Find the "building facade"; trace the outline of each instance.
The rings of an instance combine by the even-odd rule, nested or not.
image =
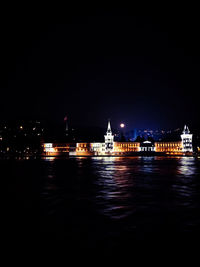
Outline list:
[[[140,152],[155,152],[155,146],[153,142],[149,141],[145,141],[141,143],[139,149]]]
[[[178,141],[176,142],[155,142],[155,152],[163,153],[168,154],[182,154],[183,152],[183,146],[182,141]]]
[[[48,156],[58,156],[64,154],[68,154],[70,150],[70,144],[68,143],[45,143],[41,146],[43,146],[43,155]]]
[[[92,143],[84,142],[72,144],[63,144],[43,143],[43,149],[44,155],[51,156],[55,156],[60,155],[67,154],[71,156],[102,156],[100,155],[109,156],[145,154],[175,155],[193,154],[192,141],[192,135],[189,130],[188,126],[185,126],[181,136],[181,141],[159,142],[153,142],[149,141],[139,142],[114,142],[114,136],[112,133],[110,121],[109,120],[106,133],[104,136],[104,142],[94,142]]]

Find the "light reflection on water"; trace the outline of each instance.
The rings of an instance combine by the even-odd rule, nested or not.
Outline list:
[[[157,165],[153,164],[155,160],[155,157],[149,157],[145,156],[147,157],[139,157],[140,165],[140,172],[150,173],[155,172],[156,172],[157,168]]]
[[[197,166],[195,164],[196,161],[195,158],[191,157],[182,157],[181,159],[180,157],[179,163],[178,170],[177,168],[177,173],[184,176],[192,176],[196,173],[197,169]]]
[[[98,167],[95,174],[98,178],[95,182],[99,189],[96,196],[97,204],[100,208],[99,209],[103,214],[110,217],[114,219],[119,219],[127,216],[135,212],[134,202],[132,202],[130,206],[130,200],[133,199],[134,190],[132,190],[134,185],[132,177],[130,177],[129,172],[129,165],[124,162],[123,158],[117,157],[112,157],[108,158],[104,157],[105,158],[99,158]]]
[[[198,175],[198,171],[196,159],[192,157],[181,157],[178,159],[178,163],[176,171],[176,179],[172,185],[172,188],[175,195],[176,195],[177,203],[179,202],[179,205],[184,206],[189,206],[193,204],[192,196],[195,195],[196,191],[196,184],[195,180]],[[182,199],[181,200],[181,201],[178,200]]]
[[[154,200],[157,194],[163,192],[163,196],[160,196],[160,201],[165,201],[164,196],[166,194],[171,194],[172,191],[175,197],[174,202],[175,204],[181,198],[186,198],[181,200],[181,205],[191,205],[191,200],[187,198],[193,194],[193,188],[184,177],[187,177],[191,179],[197,174],[197,170],[196,159],[192,157],[167,157],[169,158],[157,157],[116,158],[112,157],[108,158],[95,158],[94,162],[96,170],[95,176],[99,178],[94,182],[99,188],[96,196],[97,204],[101,207],[100,210],[103,214],[115,219],[123,218],[135,213],[140,204],[142,204],[137,202],[149,197],[149,202],[145,204],[147,208],[151,204],[156,206],[156,201]],[[144,190],[144,195],[140,195],[139,190]]]
[[[46,156],[42,158],[46,161],[53,161],[57,158],[55,157],[50,156]]]
[[[115,222],[126,220],[126,226],[132,230],[137,228],[137,232],[152,231],[160,225],[168,224],[173,225],[184,231],[190,229],[191,225],[196,226],[200,223],[200,216],[197,207],[200,207],[200,160],[190,157],[104,157],[59,159],[50,157],[50,161],[45,161],[46,165],[46,182],[43,186],[41,195],[43,208],[48,216],[55,216],[56,223],[61,222],[67,224],[70,217],[73,225],[80,227],[94,221],[94,225],[98,225],[97,219],[104,217]]]
[[[35,228],[35,214],[38,210],[38,202],[40,207],[40,237],[43,236],[44,240],[53,240],[55,246],[57,240],[63,239],[65,243],[74,241],[75,248],[82,240],[83,247],[90,248],[97,243],[101,247],[108,245],[106,249],[113,246],[118,242],[123,245],[127,243],[127,239],[131,240],[132,245],[137,238],[143,241],[148,234],[152,237],[168,236],[172,239],[178,232],[182,237],[186,231],[190,235],[200,229],[200,159],[189,157],[129,157],[59,158],[53,157],[38,159],[31,158],[26,160],[2,159],[0,163],[2,177],[6,184],[3,189],[8,189],[7,200],[10,200],[10,205],[13,209],[12,224],[16,219],[16,208],[20,210],[18,217],[19,225],[22,231],[26,223],[28,232]],[[29,212],[32,225],[27,225],[27,209]]]

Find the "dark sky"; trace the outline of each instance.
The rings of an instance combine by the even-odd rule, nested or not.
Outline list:
[[[181,126],[185,123],[192,125],[198,125],[198,103],[200,58],[199,23],[199,16],[195,9],[191,10],[165,11],[142,13],[136,11],[132,12],[130,8],[96,9],[88,11],[87,8],[78,10],[69,8],[64,12],[54,14],[52,9],[50,14],[45,13],[11,11],[6,9],[1,17],[0,66],[0,87],[1,93],[0,120],[9,119],[29,118],[46,119],[54,121],[62,121],[65,115],[75,124],[97,126],[105,126],[108,118],[110,118],[115,128],[122,121],[130,128],[172,128]]]

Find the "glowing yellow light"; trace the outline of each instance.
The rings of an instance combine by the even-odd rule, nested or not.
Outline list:
[[[120,125],[121,128],[124,128],[125,126],[124,122],[123,124],[122,122]]]

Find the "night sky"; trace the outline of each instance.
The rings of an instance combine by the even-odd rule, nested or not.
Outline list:
[[[1,17],[0,68],[0,87],[1,93],[0,120],[11,119],[40,119],[61,122],[66,114],[71,122],[78,125],[98,126],[104,127],[110,117],[113,127],[117,127],[120,122],[124,122],[128,128],[170,128],[181,127],[186,123],[193,127],[198,124],[198,102],[200,58],[199,23],[199,15],[192,10],[169,12],[143,13],[123,8],[104,9],[84,10],[69,9],[65,12],[60,13],[53,13],[18,12],[5,10]]]

